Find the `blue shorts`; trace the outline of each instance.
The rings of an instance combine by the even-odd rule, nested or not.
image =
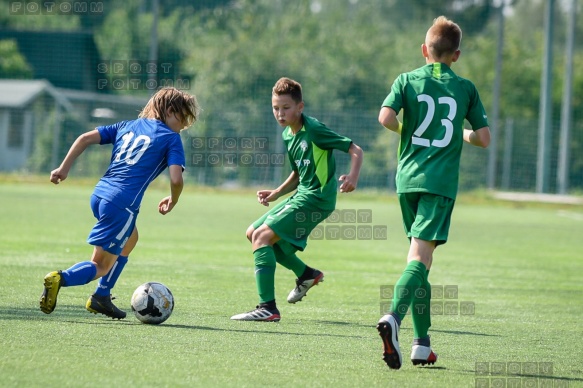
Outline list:
[[[108,252],[116,255],[120,254],[134,229],[138,212],[120,208],[107,201],[96,196],[92,195],[90,200],[91,208],[96,219],[98,220],[89,235],[87,242],[92,245],[101,247]]]

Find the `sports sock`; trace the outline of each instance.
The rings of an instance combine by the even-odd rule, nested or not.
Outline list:
[[[391,307],[391,312],[398,316],[401,321],[405,316],[417,289],[426,281],[426,268],[424,264],[418,261],[410,261],[395,286],[394,291],[394,295]]]
[[[274,300],[263,303],[260,303],[259,306],[262,307],[263,307],[269,310],[275,310],[277,309],[276,305],[276,301]]]
[[[290,270],[294,272],[294,273],[298,278],[301,277],[307,267],[305,263],[294,253],[290,255],[286,255],[277,243],[273,247],[273,249],[277,263]]]
[[[255,264],[255,271],[256,283],[259,296],[259,303],[266,303],[275,299],[275,287],[274,283],[276,264],[276,259],[274,251],[271,246],[266,246],[259,248],[253,252]]]
[[[428,347],[430,347],[430,337],[428,336],[421,338],[414,338],[413,343],[413,345],[418,345]]]
[[[123,269],[128,261],[128,257],[124,256],[118,256],[118,257],[112,268],[110,270],[106,275],[100,278],[96,289],[95,294],[102,296],[107,296],[111,294],[111,290],[115,285]]]
[[[75,286],[82,285],[86,284],[92,281],[96,275],[97,269],[94,263],[89,261],[80,262],[65,270],[60,273],[63,279],[63,287]]]
[[[427,278],[429,271],[426,271],[426,277],[424,283],[418,288],[412,301],[411,308],[412,320],[414,332],[414,339],[421,339],[428,338],[428,331],[431,325],[431,310],[430,306],[431,296],[431,286]]]
[[[305,269],[301,276],[298,278],[303,281],[303,280],[314,279],[315,275],[314,274],[315,270],[312,268],[306,265]]]

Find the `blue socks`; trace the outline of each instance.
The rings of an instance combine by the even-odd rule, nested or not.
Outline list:
[[[68,269],[61,272],[61,275],[63,279],[63,287],[77,286],[86,284],[92,281],[95,277],[97,273],[97,269],[94,263],[88,261],[84,261],[86,262],[81,262],[74,265]]]
[[[61,272],[61,275],[63,279],[63,287],[77,286],[87,284],[93,280],[97,273],[97,269],[94,263],[89,261],[85,261],[74,265],[68,269]],[[110,295],[111,291],[118,279],[123,269],[128,261],[128,257],[124,256],[119,256],[117,260],[108,274],[100,278],[95,294],[103,296]]]
[[[123,269],[128,261],[128,257],[120,255],[109,272],[104,276],[100,278],[98,285],[96,289],[95,294],[102,296],[107,296],[111,294],[111,290],[114,286],[118,279]]]

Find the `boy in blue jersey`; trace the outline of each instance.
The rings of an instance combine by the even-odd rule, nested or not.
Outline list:
[[[111,162],[105,174],[96,185],[89,204],[97,221],[87,240],[94,248],[91,260],[77,263],[68,269],[49,272],[44,279],[44,289],[40,299],[40,310],[49,315],[55,308],[60,288],[87,284],[93,280],[100,278],[96,291],[86,302],[86,309],[95,314],[100,313],[115,319],[125,318],[126,314],[111,302],[111,292],[138,240],[136,222],[142,198],[149,184],[168,167],[170,178],[170,195],[159,201],[158,210],[163,216],[174,208],[182,192],[185,158],[180,132],[193,124],[197,120],[199,109],[196,97],[173,88],[163,88],[153,95],[136,120],[120,122],[112,125],[98,127],[79,136],[73,144],[59,167],[51,172],[50,181],[56,185],[66,179],[73,162],[89,146],[95,144],[113,144]]]
[[[427,32],[421,51],[426,60],[426,65],[410,72],[401,74],[393,83],[391,91],[384,101],[379,116],[379,123],[400,135],[399,157],[396,181],[404,228],[410,242],[406,268],[395,285],[391,309],[380,320],[377,326],[384,348],[383,359],[391,369],[399,369],[402,364],[398,335],[401,322],[410,307],[414,334],[412,350],[410,359],[414,365],[434,364],[437,358],[430,345],[428,330],[431,325],[430,314],[431,287],[428,278],[435,248],[447,241],[451,216],[458,188],[460,158],[464,141],[478,147],[487,147],[490,140],[490,132],[485,111],[476,88],[472,82],[456,75],[451,69],[451,65],[459,59],[462,31],[457,24],[442,16],[437,18]],[[403,124],[399,122],[396,116],[403,109]],[[464,120],[469,122],[473,129],[464,129]]]

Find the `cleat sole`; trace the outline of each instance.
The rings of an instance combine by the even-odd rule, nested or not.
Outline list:
[[[44,279],[44,289],[39,302],[40,308],[43,313],[48,314],[52,313],[56,307],[58,294],[61,287],[61,274],[55,271],[48,274]]]
[[[430,365],[434,365],[437,360],[437,356],[435,353],[431,352],[431,353],[428,358],[429,359],[411,359],[412,364],[415,366],[422,365],[420,366]]]
[[[111,317],[106,314],[101,313],[97,311],[93,310],[89,308],[87,308],[87,311],[96,315],[99,314],[101,314],[114,320],[116,319],[119,320],[126,318],[125,317],[121,318],[123,317],[116,318],[118,317]]]
[[[391,344],[389,339],[392,335],[392,330],[390,326],[387,322],[381,322],[377,325],[377,329],[381,338],[383,342],[383,359],[389,368],[394,369],[400,369],[401,365],[400,356],[398,352]]]

